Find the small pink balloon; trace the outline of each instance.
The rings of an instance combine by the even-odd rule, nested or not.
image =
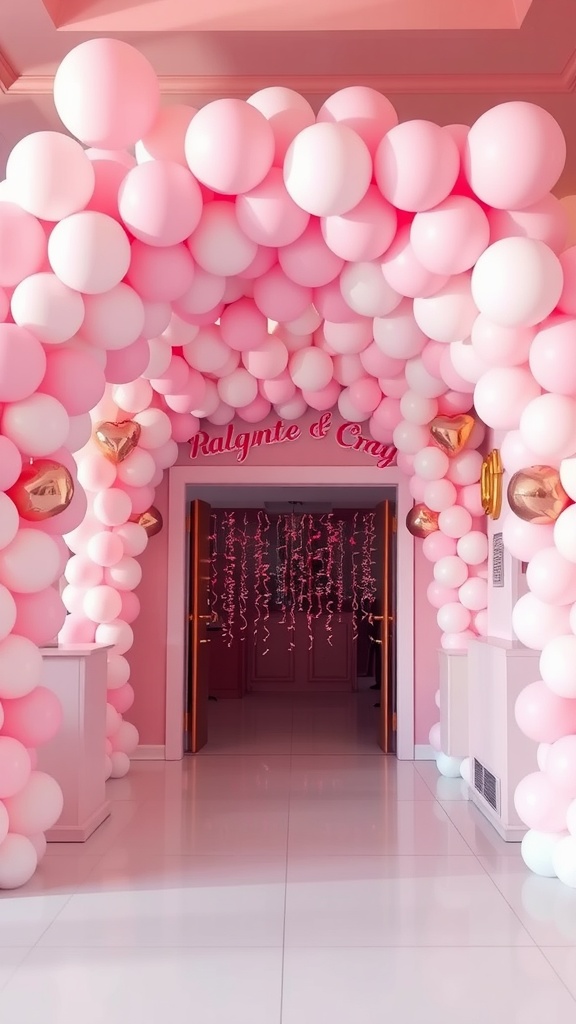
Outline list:
[[[481,254],[472,272],[472,295],[479,311],[492,321],[507,327],[528,327],[538,324],[553,312],[561,296],[563,288],[563,275],[561,263],[555,253],[541,241],[522,237],[506,237],[492,244]]]
[[[456,588],[461,587],[468,577],[468,568],[464,562],[456,556],[452,555],[439,559],[434,566],[434,579],[443,586],[449,588]]]
[[[283,167],[286,152],[293,140],[302,130],[315,122],[314,111],[306,99],[293,90],[278,86],[273,86],[258,91],[248,98],[247,102],[261,112],[269,123],[273,133],[275,146],[274,153],[274,167]]]
[[[131,344],[120,350],[109,350],[106,354],[105,378],[108,383],[115,384],[125,384],[137,379],[141,376],[150,364],[150,345],[144,338],[140,338]]]
[[[325,322],[322,331],[318,330],[318,335],[323,336],[333,354],[350,354],[359,353],[366,349],[372,342],[373,332],[371,323],[367,320],[361,318],[354,322],[335,323],[330,321]],[[319,345],[316,339],[314,344]]]
[[[576,400],[571,396],[547,393],[532,398],[523,409],[519,420],[520,432],[523,443],[538,456],[538,461],[545,464],[551,460],[562,459],[572,456],[576,450]]]
[[[277,262],[277,253],[276,249],[269,247],[260,245],[257,250],[255,257],[250,264],[243,272],[242,278],[237,278],[236,283],[242,286],[242,295],[249,295],[253,286],[252,282],[261,276],[273,267]],[[228,301],[235,301],[234,298]]]
[[[427,486],[425,494],[425,503],[430,510],[441,513],[449,509],[456,503],[457,493],[455,486],[449,480],[443,479],[430,481]]]
[[[259,380],[272,380],[284,372],[288,364],[288,351],[280,339],[270,335],[261,347],[251,351],[243,352],[242,360],[245,367],[251,374]]]
[[[46,259],[47,248],[46,237],[41,224],[32,214],[28,213],[15,203],[1,201],[0,206],[0,286],[10,288],[17,285],[26,278],[40,271]]]
[[[233,203],[218,200],[204,205],[198,226],[187,242],[191,253],[197,264],[210,274],[225,277],[242,274],[251,264],[257,253],[257,243],[248,238],[241,229]]]
[[[296,394],[296,386],[293,382],[287,371],[285,371],[273,379],[260,381],[259,385],[259,389],[262,395],[268,400],[274,404],[291,401]]]
[[[72,614],[67,616],[59,635],[59,642],[65,644],[89,644],[95,642],[95,638],[96,624],[86,619],[84,615],[74,615]]]
[[[6,491],[15,484],[19,477],[22,470],[22,458],[16,445],[7,437],[0,435],[0,491]]]
[[[131,507],[132,513],[137,515],[146,512],[151,507],[154,501],[155,491],[151,485],[138,487],[127,486],[126,484],[122,484],[122,490],[131,503]]]
[[[554,527],[533,524],[522,520],[511,513],[505,517],[502,527],[503,541],[506,548],[517,560],[528,562],[539,551],[554,544]]]
[[[447,275],[436,274],[426,269],[417,258],[410,241],[410,226],[399,228],[397,235],[385,254],[381,262],[382,272],[387,283],[395,292],[410,298],[431,296],[441,289],[448,281]]]
[[[408,484],[410,494],[414,501],[419,503],[424,501],[424,493],[426,485],[426,481],[417,476],[412,476]],[[381,433],[386,435],[387,431],[381,431],[376,420],[372,417],[370,421],[370,433],[378,441]],[[390,434],[390,442],[392,439],[391,432]]]
[[[150,245],[136,239],[131,245],[131,259],[126,280],[142,298],[151,302],[169,302],[179,299],[187,293],[193,284],[195,271],[194,262],[187,247],[181,244],[162,247]]]
[[[471,394],[462,393],[454,391],[450,391],[445,394],[438,397],[438,414],[447,415],[457,415],[468,412],[472,409],[473,402]]]
[[[456,555],[457,551],[456,541],[452,538],[438,531],[437,531],[424,538],[422,546],[422,551],[425,558],[434,563],[442,558]],[[456,600],[455,595],[453,600]]]
[[[385,317],[376,317],[373,322],[374,342],[383,353],[395,359],[409,359],[420,354],[427,342],[426,337],[415,321],[413,313],[413,303],[405,298],[392,312]],[[418,392],[424,393],[423,389],[419,387]]]
[[[458,590],[446,587],[434,580],[428,585],[427,592],[427,599],[432,606],[437,609],[448,603],[458,600]]]
[[[439,512],[438,523],[440,531],[452,538],[460,539],[470,532],[472,525],[472,517],[466,509],[458,505],[454,505]],[[445,630],[449,632],[458,630]]]
[[[303,397],[309,406],[319,412],[327,411],[331,409],[337,404],[341,390],[340,384],[333,378],[324,388],[312,391],[304,389],[302,392]]]
[[[0,402],[18,402],[28,398],[38,389],[46,371],[46,356],[41,344],[32,333],[16,324],[0,324]]]
[[[410,241],[416,257],[425,268],[437,274],[459,274],[471,268],[489,243],[490,237],[490,227],[487,216],[480,205],[467,197],[451,195],[431,210],[416,214],[410,229]]]
[[[118,713],[124,715],[133,705],[135,696],[133,688],[130,683],[126,683],[117,689],[107,691],[107,700]],[[133,595],[124,595],[128,597]]]
[[[514,802],[517,813],[522,820],[529,828],[546,833],[558,833],[566,830],[566,817],[570,801],[570,797],[559,792],[548,775],[541,772],[536,772],[525,777],[517,786],[514,797]]]
[[[364,377],[350,385],[349,392],[351,401],[362,413],[371,414],[378,408],[383,396],[377,381],[369,377]]]
[[[90,559],[100,566],[107,567],[114,565],[123,557],[123,546],[120,537],[108,531],[102,531],[92,536],[88,541],[86,545],[86,553]]]
[[[385,396],[380,403],[374,413],[374,419],[377,420],[381,427],[388,429],[393,430],[398,426],[402,418],[400,407],[400,401],[393,397]]]
[[[110,38],[100,38],[83,42],[68,53],[60,63],[54,81],[54,99],[57,111],[66,128],[86,145],[112,149],[123,149],[133,145],[150,130],[157,116],[160,104],[159,86],[154,70],[149,62],[138,50],[121,40]]]
[[[463,606],[474,612],[487,608],[488,592],[487,581],[483,578],[471,575],[458,589],[458,599]],[[474,571],[471,566],[468,570],[470,574]],[[463,563],[465,559],[460,559]]]
[[[403,418],[409,421],[422,425],[429,423],[434,419],[438,411],[438,403],[436,399],[420,395],[416,391],[409,390],[402,396],[401,403],[401,410]]]
[[[461,633],[468,629],[470,625],[472,617],[470,611],[458,602],[444,604],[437,612],[437,623],[442,632],[450,634]]]
[[[4,713],[3,735],[10,736],[20,741],[24,746],[35,748],[53,739],[59,731],[62,721],[62,708],[57,696],[50,690],[40,685],[25,696],[11,700],[4,700],[2,705]]]
[[[258,385],[256,380],[245,368],[238,368],[229,375],[218,380],[217,387],[220,399],[231,407],[239,409],[251,404],[256,398],[258,394]]]
[[[537,239],[545,243],[556,253],[561,253],[565,247],[568,236],[568,216],[560,201],[551,193],[535,203],[521,210],[489,210],[488,217],[490,228],[490,243],[505,237],[520,236]]]
[[[336,92],[326,100],[318,112],[317,121],[343,124],[353,129],[366,144],[373,159],[381,140],[391,128],[398,124],[398,115],[391,102],[377,90],[363,86],[349,86]]]
[[[271,408],[271,403],[265,399],[262,395],[258,394],[254,400],[246,406],[237,410],[237,414],[240,419],[247,423],[258,423],[263,421],[270,414]]]
[[[177,413],[189,413],[202,406],[206,393],[206,384],[204,379],[201,374],[196,371],[191,369],[189,371],[187,380],[182,390],[175,394],[168,394],[164,396],[164,400],[168,408]],[[149,483],[152,475],[142,483]],[[135,479],[133,484],[138,485]],[[120,470],[118,476],[122,476]]]
[[[122,604],[121,611],[119,617],[131,624],[137,619],[140,612],[140,601],[137,595],[132,591],[122,591],[120,596]]]
[[[290,357],[289,371],[293,381],[298,388],[314,391],[322,389],[328,385],[333,375],[333,366],[331,357],[317,348],[307,348],[296,352]]]
[[[50,587],[36,593],[14,595],[17,613],[14,629],[17,634],[26,637],[40,646],[54,640],[61,629],[66,616],[66,611],[57,589]]]
[[[226,287],[226,281],[223,277],[208,273],[200,267],[196,266],[194,270],[193,281],[187,291],[174,302],[174,314],[186,322],[191,323],[190,316],[207,313],[211,316],[213,311],[218,308],[223,298]],[[216,315],[212,320],[208,319],[207,323],[215,323]]]
[[[188,380],[189,371],[189,367],[184,359],[178,355],[172,355],[169,366],[160,379],[159,377],[151,380],[151,384],[154,390],[161,394],[177,394],[185,387]]]
[[[300,316],[309,306],[312,300],[312,289],[308,286],[294,282],[284,271],[281,266],[275,266],[254,283],[254,302],[264,317],[277,322],[287,322]]]
[[[456,343],[468,338],[478,313],[471,292],[471,280],[468,272],[454,276],[431,296],[416,297],[414,301],[414,316],[419,326],[429,338],[445,344]]]
[[[66,285],[74,290],[92,295],[105,293],[120,283],[128,270],[130,262],[130,243],[122,226],[111,217],[97,211],[83,211],[60,221],[51,232],[48,244],[48,256],[53,273]]]
[[[529,352],[529,364],[531,372],[540,386],[550,392],[565,395],[576,395],[576,369],[572,358],[576,343],[576,319],[567,317],[554,317],[542,326],[533,339]]]
[[[343,123],[316,122],[299,133],[291,144],[286,154],[283,171],[285,185],[290,196],[300,208],[317,217],[338,216],[344,214],[356,207],[366,194],[372,177],[372,160],[366,144],[352,129]],[[310,174],[310,167],[314,167],[314,174]]]
[[[299,238],[308,225],[310,215],[300,208],[289,195],[285,186],[282,171],[277,167],[273,167],[263,181],[248,193],[236,197],[236,213],[240,226],[248,238],[261,245],[277,247],[289,244]]]
[[[378,146],[375,157],[374,168],[377,184],[385,198],[399,209],[413,212],[428,210],[442,202],[450,193],[458,177],[460,162],[458,150],[453,138],[439,126],[429,121],[415,120],[399,124],[389,130]]]
[[[202,210],[202,198],[199,186],[188,169],[177,163],[153,160],[137,166],[128,172],[121,185],[119,192],[119,209],[123,222],[135,237],[152,246],[172,246],[184,241],[195,229],[199,222]]]
[[[365,375],[366,372],[358,354],[348,354],[340,355],[338,354],[333,357],[333,367],[334,377],[341,386],[348,386]]]
[[[1,735],[0,740],[0,799],[4,800],[13,796],[24,788],[31,774],[31,762],[25,746],[15,738]]]
[[[268,342],[268,325],[266,316],[262,313],[255,302],[248,298],[241,298],[236,302],[228,305],[220,318],[220,328],[222,339],[231,349],[241,352],[257,350]]]
[[[560,254],[559,258],[563,274],[563,283],[562,292],[558,304],[559,311],[571,315],[576,315],[576,246],[572,246],[564,252]]]
[[[478,415],[486,425],[495,429],[515,429],[520,422],[523,412],[530,403],[540,395],[540,387],[526,367],[499,367],[491,369],[484,373],[476,385],[474,393],[474,402]]]
[[[518,599],[512,614],[512,624],[515,635],[525,646],[533,650],[542,650],[550,640],[569,633],[569,608],[565,606],[552,606],[540,601],[534,594],[528,593]]]
[[[327,322],[338,325],[342,325],[361,322],[360,318],[351,310],[342,293],[339,279],[335,278],[334,280],[319,288],[314,289],[313,298],[314,306],[322,318]]]
[[[347,213],[337,216],[329,216],[322,220],[322,234],[329,248],[337,255],[350,262],[371,261],[381,256],[393,241],[397,226],[397,217],[396,210],[383,197],[375,185],[370,185],[365,195],[355,207]]]
[[[120,221],[120,215],[118,207],[118,196],[120,188],[130,168],[125,162],[114,158],[112,154],[99,150],[88,150],[87,154],[93,166],[95,177],[95,184],[92,196],[85,209],[100,212]]]
[[[471,343],[476,353],[484,363],[490,366],[521,366],[527,362],[532,342],[536,332],[535,327],[527,327],[507,328],[493,323],[481,314],[476,318],[471,331]]]
[[[467,509],[473,517],[481,517],[484,513],[481,497],[480,489],[476,483],[472,485],[467,485],[461,488],[459,494],[459,501],[463,507]]]
[[[150,129],[135,145],[135,155],[139,164],[149,161],[172,161],[187,167],[185,152],[185,136],[192,119],[197,112],[197,108],[183,104],[176,104],[160,109]]]
[[[98,403],[104,394],[106,383],[105,374],[89,351],[77,350],[61,346],[47,353],[46,370],[42,384],[43,391],[59,400],[70,416],[77,416],[91,411]]]
[[[94,168],[82,147],[73,139],[63,133],[48,131],[41,131],[25,136],[13,147],[6,164],[6,179],[12,199],[24,210],[45,221],[55,222],[83,210],[93,194],[95,182]]]
[[[289,245],[282,247],[279,251],[279,263],[286,276],[296,283],[308,287],[317,288],[327,284],[338,276],[344,265],[344,260],[329,249],[323,238],[319,222],[313,218],[299,239]]]
[[[405,364],[405,360],[400,358],[396,359],[383,353],[376,343],[372,342],[369,346],[359,353],[359,361],[361,366],[366,373],[377,378],[384,378],[393,376],[395,374],[399,375],[404,370]]]
[[[256,107],[238,99],[219,99],[207,104],[195,114],[186,133],[185,142],[185,152],[188,166],[197,179],[215,192],[232,195],[248,192],[261,183],[271,169],[274,158],[275,146],[274,133],[269,123]]]

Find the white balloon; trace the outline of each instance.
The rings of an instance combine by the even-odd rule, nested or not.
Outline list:
[[[436,761],[439,773],[446,778],[459,778],[461,772],[462,758],[449,756],[441,752],[438,755]]]
[[[557,874],[554,864],[554,854],[558,845],[566,835],[566,833],[545,833],[534,830],[529,830],[522,840],[521,849],[522,858],[527,867],[535,874],[544,877],[555,878]]]
[[[557,876],[562,883],[572,888],[576,888],[576,837],[571,835],[567,836],[560,835],[560,841],[555,845],[552,857],[553,867]]]
[[[51,454],[64,446],[70,430],[70,419],[63,405],[52,396],[37,392],[23,401],[7,404],[4,409],[2,421],[2,431],[19,449],[23,454],[33,457],[39,457]]]

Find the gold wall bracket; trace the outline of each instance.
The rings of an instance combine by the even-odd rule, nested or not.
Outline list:
[[[503,482],[503,467],[499,451],[495,449],[486,455],[482,463],[480,484],[481,490],[481,500],[484,513],[493,520],[497,520],[500,516],[502,510]]]

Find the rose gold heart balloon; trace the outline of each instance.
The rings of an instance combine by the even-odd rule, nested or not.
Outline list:
[[[422,503],[418,503],[409,512],[406,519],[406,525],[408,530],[415,538],[422,539],[439,530],[438,521],[438,513],[431,511],[427,506]]]
[[[143,526],[149,538],[153,537],[161,531],[163,526],[163,517],[159,510],[152,505],[146,512],[132,516],[129,520]]]
[[[513,512],[522,520],[538,525],[548,525],[556,521],[560,515],[572,502],[562,486],[558,471],[550,466],[536,465],[519,471],[514,474],[509,482],[507,494],[509,504]]]
[[[437,416],[430,425],[430,433],[435,444],[439,447],[450,457],[457,455],[465,446],[471,434],[475,424],[474,418],[466,413],[455,416]]]
[[[24,466],[18,480],[7,493],[16,506],[21,518],[29,522],[41,522],[57,515],[68,507],[74,494],[74,485],[72,477],[67,468],[55,461],[44,459],[38,459]]]
[[[130,420],[126,420],[117,423],[111,422],[102,422],[95,428],[93,436],[96,443],[103,455],[112,462],[116,464],[123,462],[137,446],[141,432],[141,428],[139,424]]]

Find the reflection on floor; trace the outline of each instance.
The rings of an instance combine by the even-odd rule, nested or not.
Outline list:
[[[34,880],[23,890],[0,897],[0,1020],[15,1024],[177,1024],[188,1019],[207,1024],[393,1024],[542,1024],[543,1019],[576,1020],[576,893],[553,881],[530,876],[520,861],[518,847],[502,843],[467,801],[463,782],[439,779],[432,763],[399,763],[376,752],[374,693],[355,696],[333,695],[311,700],[263,697],[212,705],[211,742],[205,753],[180,763],[139,762],[126,779],[110,784],[113,816],[84,847],[52,846]]]

